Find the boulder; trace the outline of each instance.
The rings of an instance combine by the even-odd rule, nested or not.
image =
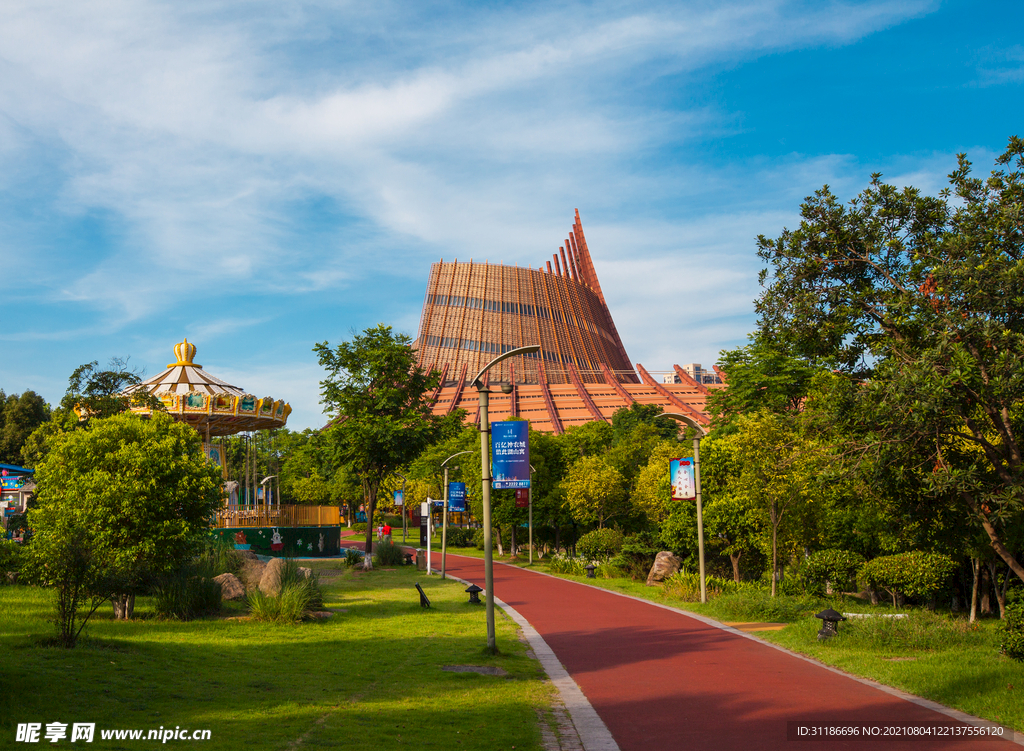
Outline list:
[[[275,597],[280,593],[281,587],[281,575],[284,568],[284,559],[280,558],[273,558],[267,563],[259,583],[259,589],[266,595]]]
[[[307,579],[311,578],[313,574],[312,569],[307,567],[298,567],[298,573],[302,576]]]
[[[668,551],[662,551],[657,554],[655,561],[651,569],[646,582],[647,586],[662,582],[667,578],[680,570],[681,566],[681,559]]]
[[[258,588],[260,584],[267,565],[257,559],[246,559],[239,573],[239,577],[247,590]]]
[[[222,600],[232,600],[243,599],[245,596],[245,589],[241,581],[233,573],[225,573],[213,578],[213,581],[217,582],[221,585]]]

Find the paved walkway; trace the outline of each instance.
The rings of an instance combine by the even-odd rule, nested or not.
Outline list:
[[[735,750],[782,749],[805,751],[821,748],[838,749],[991,750],[1020,748],[1006,741],[945,738],[930,740],[894,741],[890,739],[805,741],[788,740],[789,721],[809,726],[845,724],[855,728],[945,724],[960,725],[955,719],[737,632],[676,611],[595,588],[501,564],[495,564],[495,595],[525,618],[545,640],[602,719],[622,751]],[[483,561],[449,554],[448,572],[483,586]]]
[[[793,722],[808,727],[832,726],[888,728],[974,724],[969,716],[950,710],[938,712],[930,702],[864,682],[701,617],[593,587],[496,562],[494,572],[495,594],[541,636],[607,727],[621,751],[744,751],[840,749],[906,749],[910,751],[994,751],[1020,749],[1020,745],[996,738],[925,738],[901,741],[886,737],[852,740],[834,736],[821,740],[791,738]],[[484,586],[483,560],[448,553],[447,571],[453,576]],[[345,547],[362,547],[346,540]],[[440,555],[431,562],[440,567]]]

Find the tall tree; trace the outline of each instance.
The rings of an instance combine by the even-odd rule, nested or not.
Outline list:
[[[987,180],[971,177],[971,163],[961,154],[947,190],[932,198],[911,187],[900,189],[873,176],[870,186],[845,207],[825,186],[804,202],[800,226],[773,239],[759,237],[760,255],[769,266],[761,275],[766,289],[758,304],[761,337],[786,343],[798,355],[848,373],[862,380],[859,396],[870,405],[873,430],[864,442],[875,449],[898,445],[924,487],[935,496],[956,496],[984,531],[995,553],[1023,581],[1024,568],[1005,542],[1007,523],[1020,512],[1024,498],[1024,459],[1019,437],[1024,426],[1024,213],[1024,140],[1013,136]]]
[[[0,415],[0,462],[18,464],[22,463],[22,449],[31,433],[50,419],[50,407],[41,396],[32,391],[28,390],[19,395],[13,394],[5,398],[0,390]]]
[[[409,336],[393,333],[391,326],[380,324],[333,348],[326,341],[313,347],[328,375],[321,383],[321,403],[337,415],[328,434],[340,461],[350,465],[362,484],[368,520],[372,520],[381,483],[395,470],[411,461],[440,434],[442,421],[431,413],[427,394],[438,385],[438,372],[428,373],[418,366]],[[364,567],[370,569],[373,538],[372,525],[367,523]]]

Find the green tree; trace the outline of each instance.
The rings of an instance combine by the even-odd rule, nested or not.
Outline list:
[[[835,368],[861,380],[858,397],[868,404],[871,429],[864,438],[865,447],[876,452],[899,445],[907,471],[934,497],[956,497],[985,532],[994,551],[1024,581],[1024,568],[1005,542],[1007,522],[1020,512],[1024,495],[1024,459],[1019,441],[1024,418],[1024,273],[1024,141],[1014,136],[987,180],[971,177],[971,164],[963,154],[947,188],[936,198],[883,183],[876,174],[868,188],[844,207],[825,186],[802,205],[800,226],[775,238],[759,237],[760,255],[769,267],[761,274],[766,290],[757,304],[761,337],[783,343],[797,356]]]
[[[100,369],[97,360],[80,366],[69,376],[69,385],[60,405],[64,410],[77,412],[82,419],[93,417],[108,417],[125,411],[134,406],[147,406],[153,409],[163,410],[163,404],[144,389],[131,389],[142,383],[144,372],[137,368],[128,368],[128,358],[112,357],[106,370]]]
[[[22,449],[32,432],[50,419],[50,407],[41,396],[32,391],[28,390],[19,395],[13,394],[5,397],[0,389],[0,462],[12,464],[21,464],[23,460]]]
[[[815,370],[807,361],[789,354],[778,342],[755,335],[747,346],[722,352],[721,365],[728,378],[728,388],[710,390],[707,407],[713,416],[713,427],[730,432],[734,429],[732,422],[738,415],[752,413],[764,410],[780,414],[794,414],[798,412]]]
[[[220,473],[205,460],[198,432],[159,413],[147,419],[128,414],[89,421],[87,428],[53,435],[46,455],[36,468],[37,506],[29,512],[29,525],[36,531],[30,550],[39,571],[49,571],[48,579],[69,607],[76,611],[83,592],[113,599],[117,618],[131,618],[135,592],[151,577],[169,572],[196,554],[220,500]],[[76,553],[68,558],[53,557],[63,544]],[[68,588],[80,593],[68,596]]]
[[[597,524],[598,528],[603,528],[610,519],[622,517],[627,513],[627,487],[621,473],[600,456],[584,456],[571,466],[563,484],[566,495],[566,502],[573,517],[582,524]]]
[[[612,415],[612,440],[614,444],[619,445],[640,425],[651,425],[659,437],[666,440],[675,440],[679,432],[679,423],[670,418],[661,416],[663,410],[659,405],[634,403],[626,407],[620,408]]]
[[[390,326],[381,324],[332,349],[326,341],[313,347],[328,375],[321,383],[321,403],[337,414],[329,435],[337,459],[350,466],[361,481],[368,519],[372,520],[381,483],[395,471],[415,458],[441,434],[442,421],[431,413],[427,395],[438,385],[438,372],[427,373],[419,367],[408,336],[394,334]],[[372,568],[373,531],[367,524],[364,568]]]

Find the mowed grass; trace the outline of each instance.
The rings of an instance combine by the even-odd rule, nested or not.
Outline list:
[[[155,619],[150,601],[141,598],[134,622],[114,622],[108,605],[93,617],[78,648],[66,650],[44,645],[51,632],[49,591],[21,586],[0,587],[0,726],[0,747],[13,745],[17,723],[96,722],[95,748],[131,748],[137,741],[100,741],[100,729],[210,728],[213,737],[201,745],[210,749],[336,748],[341,749],[540,749],[537,713],[549,711],[552,689],[538,663],[528,657],[514,625],[499,613],[497,622],[498,656],[485,655],[486,629],[484,609],[468,605],[462,586],[404,568],[366,573],[324,566],[325,606],[337,612],[327,620],[284,625],[220,618],[185,623]],[[507,671],[508,677],[442,671],[448,665],[495,666]],[[419,581],[434,607],[421,609],[413,583]],[[243,607],[229,604],[229,614],[244,615]]]

